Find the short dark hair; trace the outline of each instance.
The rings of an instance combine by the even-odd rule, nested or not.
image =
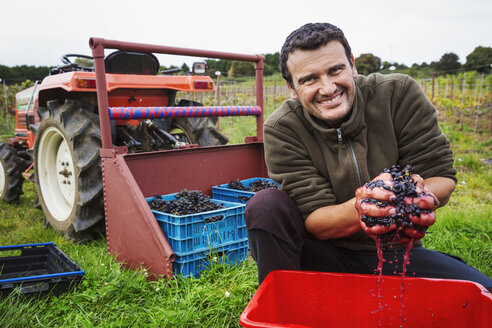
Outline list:
[[[339,41],[343,46],[349,62],[351,61],[351,48],[341,29],[329,23],[308,23],[294,31],[287,37],[280,54],[280,67],[283,78],[293,87],[292,77],[287,67],[287,62],[289,54],[293,52],[297,49],[306,50],[315,50],[331,41]]]

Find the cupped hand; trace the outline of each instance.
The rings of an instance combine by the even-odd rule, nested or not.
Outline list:
[[[418,174],[411,175],[416,183],[416,191],[418,195],[417,197],[406,197],[404,201],[406,205],[415,204],[420,210],[420,215],[409,215],[411,222],[421,226],[428,227],[435,223],[436,218],[434,210],[439,206],[439,202],[433,193],[427,188],[426,189],[424,181]]]
[[[413,227],[404,227],[400,230],[398,235],[399,241],[405,244],[409,243],[412,239],[417,240],[423,238],[428,227],[434,224],[436,220],[436,216],[434,210],[438,207],[439,203],[437,199],[431,191],[427,188],[425,186],[424,180],[417,174],[413,174],[412,177],[416,183],[416,191],[418,195],[417,197],[406,197],[403,202],[408,205],[415,204],[420,210],[420,215],[409,214],[410,221],[413,223]]]
[[[355,194],[356,198],[355,206],[358,213],[358,218],[362,228],[368,235],[377,235],[384,234],[396,229],[396,224],[394,223],[389,226],[377,225],[370,227],[367,226],[361,219],[363,215],[374,217],[382,217],[392,215],[396,213],[396,209],[392,205],[380,206],[374,203],[362,201],[366,199],[372,199],[378,201],[382,204],[385,204],[392,201],[396,196],[391,190],[393,184],[391,174],[387,173],[382,173],[371,181],[376,182],[380,179],[379,185],[372,188],[365,185],[357,189]]]

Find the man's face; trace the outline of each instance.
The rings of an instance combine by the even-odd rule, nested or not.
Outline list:
[[[355,96],[355,83],[354,79],[357,75],[355,68],[353,56],[349,62],[345,53],[345,49],[341,43],[337,41],[332,41],[315,50],[303,50],[297,49],[289,55],[287,62],[287,67],[292,77],[294,88],[289,87],[292,97],[299,100],[305,109],[312,115],[326,122],[331,126],[338,126],[350,112]]]

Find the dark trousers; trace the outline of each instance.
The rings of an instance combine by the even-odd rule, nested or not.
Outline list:
[[[334,246],[330,240],[318,240],[306,230],[301,214],[295,204],[286,193],[275,189],[266,189],[256,193],[247,203],[245,215],[252,257],[256,261],[258,269],[258,278],[260,285],[271,270],[293,270],[335,272],[369,274],[376,273],[378,262],[377,252],[373,250],[355,251]],[[492,291],[492,280],[469,265],[459,258],[445,253],[420,247],[413,247],[410,253],[410,262],[406,267],[406,276],[467,280],[479,283],[488,289]],[[403,257],[407,251],[403,248],[391,248],[383,252],[385,261],[383,265],[383,275],[397,275],[402,273]]]

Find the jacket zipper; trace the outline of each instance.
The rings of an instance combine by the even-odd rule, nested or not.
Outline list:
[[[339,145],[342,145],[343,141],[342,139],[342,135],[341,128],[336,128],[337,134]]]
[[[349,148],[351,152],[352,157],[356,172],[357,178],[360,187],[361,185],[362,187],[362,180],[360,175],[360,171],[358,163],[353,146],[351,140],[348,141]],[[340,145],[344,143],[343,142],[341,128],[336,128],[337,133],[338,141]]]

